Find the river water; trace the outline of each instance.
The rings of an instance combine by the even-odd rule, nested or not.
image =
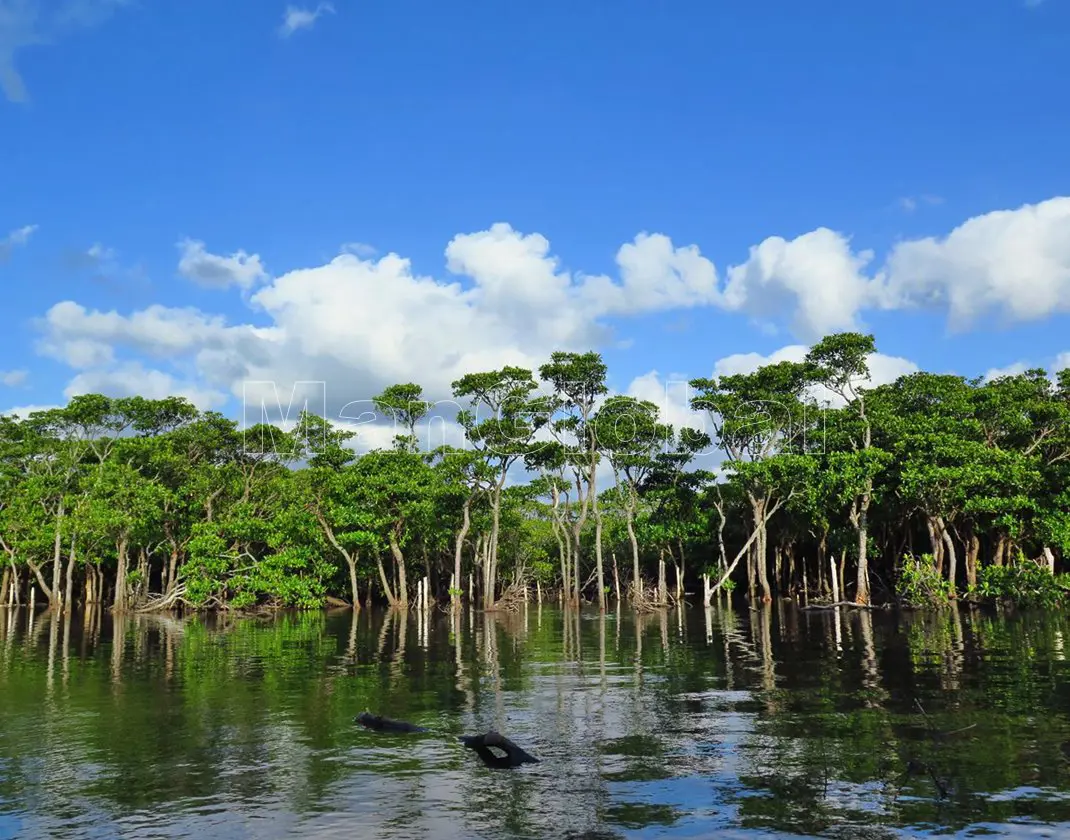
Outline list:
[[[63,617],[0,609],[0,837],[112,838],[692,838],[977,836],[1070,837],[1070,673],[1063,647],[1070,638],[1070,616],[1060,614],[804,612],[790,607],[688,609],[636,618],[629,610],[577,613],[533,605],[501,616],[365,612],[288,614],[259,618],[114,618],[94,612]],[[487,768],[456,737],[497,728],[542,761],[510,770]],[[363,730],[352,718],[366,710],[423,724],[429,734],[390,735]]]

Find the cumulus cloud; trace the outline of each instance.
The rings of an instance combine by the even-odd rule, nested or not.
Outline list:
[[[927,304],[947,307],[951,328],[964,329],[985,313],[999,312],[1010,321],[1030,321],[1070,309],[1070,197],[1061,197],[1011,210],[996,211],[969,219],[941,240],[932,237],[899,243],[888,257],[885,305],[895,308]]]
[[[21,246],[25,246],[34,232],[38,229],[38,225],[27,225],[10,232],[0,240],[0,261],[6,260],[15,248]]]
[[[85,371],[75,376],[65,389],[64,395],[67,399],[84,394],[102,394],[113,397],[141,396],[150,399],[161,399],[171,396],[184,397],[202,410],[218,408],[226,402],[227,395],[218,391],[183,382],[160,370],[148,369],[136,362],[129,362],[110,369]]]
[[[983,376],[983,381],[988,382],[1001,377],[1018,375],[1032,369],[1046,369],[1044,364],[1035,364],[1025,361],[1017,361],[1006,366],[989,369]],[[1070,351],[1057,354],[1046,367],[1050,378],[1054,380],[1057,374],[1062,370],[1070,367]]]
[[[952,330],[969,329],[980,317],[996,315],[1008,323],[1033,321],[1070,310],[1070,197],[1057,197],[1035,204],[987,213],[967,220],[942,238],[928,237],[897,242],[879,269],[870,270],[875,254],[870,250],[854,250],[847,235],[823,227],[790,240],[772,236],[753,248],[746,263],[728,268],[723,298],[725,308],[743,312],[770,323],[787,318],[796,337],[810,341],[839,330],[859,328],[862,314],[868,310],[901,310],[924,307],[945,310]]]
[[[874,259],[873,251],[853,252],[848,237],[827,228],[820,228],[789,241],[779,237],[770,237],[751,249],[748,261],[729,269],[724,296],[727,308],[746,312],[761,320],[773,320],[788,312],[795,335],[808,340],[815,340],[831,332],[858,329],[860,311],[870,306],[881,297],[879,280],[866,277],[862,270]]]
[[[10,102],[26,102],[29,97],[25,83],[15,64],[16,54],[26,47],[51,44],[74,32],[101,24],[118,9],[131,4],[131,0],[0,0],[0,88]]]
[[[757,353],[735,354],[722,358],[715,363],[713,371],[714,377],[751,373],[768,364],[775,364],[786,361],[795,362],[803,361],[809,349],[807,345],[788,345],[767,355]],[[852,384],[856,386],[871,388],[894,382],[902,376],[917,372],[921,369],[913,361],[900,357],[874,353],[867,357],[869,379],[859,378]],[[813,389],[810,395],[819,403],[837,407],[843,405],[843,398],[822,386]]]
[[[44,411],[61,407],[53,404],[44,404],[38,405],[34,405],[16,406],[0,411],[0,415],[25,419],[29,417],[33,412]]]
[[[196,310],[156,305],[126,313],[89,309],[72,300],[55,304],[42,319],[39,351],[82,371],[111,370],[132,354],[194,370],[193,385],[240,396],[243,381],[273,381],[287,394],[297,381],[325,381],[332,414],[356,400],[367,400],[392,382],[421,382],[432,400],[449,400],[452,382],[462,374],[512,364],[535,369],[555,350],[585,350],[613,345],[612,326],[624,317],[694,307],[747,314],[771,324],[785,317],[807,343],[831,331],[858,328],[864,311],[946,304],[952,317],[961,310],[962,288],[981,294],[984,305],[1026,318],[1064,307],[1070,298],[1070,199],[1054,199],[1037,205],[976,217],[941,239],[911,240],[895,246],[882,268],[872,272],[873,253],[855,250],[846,235],[823,228],[790,240],[772,236],[753,248],[746,262],[729,268],[722,286],[715,265],[694,246],[678,246],[662,234],[641,234],[617,251],[615,276],[591,275],[565,268],[541,234],[520,232],[503,223],[452,238],[444,250],[446,277],[421,276],[403,256],[347,246],[328,263],[269,276],[255,254],[212,255],[192,239],[183,244],[184,273],[212,286],[238,285],[251,292],[245,300],[263,327]],[[751,370],[763,362],[802,358],[807,346],[798,342],[769,355],[739,354],[716,362],[714,375]],[[870,361],[874,385],[918,369],[908,360],[876,354]]]
[[[21,370],[14,370],[0,371],[0,384],[9,387],[17,387],[25,383],[28,377],[28,371],[19,369]]]
[[[181,254],[178,266],[178,273],[197,284],[208,288],[223,289],[235,286],[246,289],[267,276],[258,254],[249,255],[242,249],[228,256],[215,255],[207,251],[202,241],[186,239],[178,244]]]
[[[321,2],[313,9],[288,5],[283,15],[283,22],[278,31],[279,37],[286,38],[301,29],[312,28],[320,17],[326,13],[334,13],[333,4],[326,2]]]
[[[1006,376],[1013,376],[1021,374],[1028,370],[1029,366],[1023,362],[1016,362],[1006,366],[993,368],[986,371],[982,378],[985,383]]]

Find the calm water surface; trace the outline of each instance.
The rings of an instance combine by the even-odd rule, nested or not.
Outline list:
[[[0,609],[0,837],[421,838],[694,838],[971,836],[1070,837],[1070,674],[1064,652],[1070,616],[1050,614],[1006,616],[962,610],[935,615],[803,612],[785,606],[759,611],[698,608],[636,619],[631,613],[570,613],[531,604],[525,612],[497,617],[371,613],[304,614],[258,619],[61,618]],[[541,763],[507,771],[488,769],[455,738],[497,728],[541,758]],[[432,733],[397,737],[363,731],[352,718],[365,709],[422,723]]]

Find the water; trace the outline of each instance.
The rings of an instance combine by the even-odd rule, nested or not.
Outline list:
[[[525,612],[495,617],[467,613],[455,625],[448,615],[296,614],[257,619],[115,619],[93,613],[63,618],[0,610],[0,837],[417,838],[693,838],[974,836],[1059,837],[1070,831],[1070,680],[1064,650],[1070,616],[1050,614],[1000,616],[963,610],[939,615],[803,612],[784,606],[761,611],[691,609],[637,619],[630,613],[568,613],[531,604]],[[543,761],[514,770],[490,770],[455,737],[498,728]],[[429,726],[430,734],[397,736],[364,731],[352,718],[365,709]]]

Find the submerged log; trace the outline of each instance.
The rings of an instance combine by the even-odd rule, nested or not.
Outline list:
[[[494,731],[490,731],[483,735],[473,736],[460,736],[460,740],[466,747],[475,751],[487,766],[494,768],[512,768],[527,763],[539,763],[539,759],[532,756],[509,739]]]
[[[378,731],[418,733],[428,732],[427,729],[408,722],[395,720],[382,716],[374,715],[365,711],[354,720],[366,728]]]

